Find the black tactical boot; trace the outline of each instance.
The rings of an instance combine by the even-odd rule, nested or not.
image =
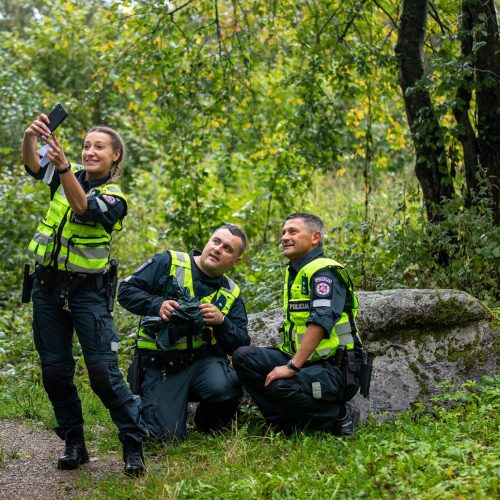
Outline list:
[[[89,456],[85,444],[83,432],[78,430],[72,430],[68,432],[65,441],[65,449],[58,461],[58,469],[63,470],[70,470],[77,469],[82,464],[89,463]]]
[[[134,440],[135,439],[127,438],[123,443],[124,472],[129,475],[134,476],[140,476],[144,474],[145,470],[144,460],[142,450],[142,443]]]
[[[345,405],[346,412],[344,417],[336,420],[333,430],[333,434],[340,436],[353,436],[355,428],[360,418],[360,411],[356,408],[348,404]]]

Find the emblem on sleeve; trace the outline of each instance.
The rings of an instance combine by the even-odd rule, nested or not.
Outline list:
[[[113,205],[116,204],[117,200],[116,198],[110,195],[105,194],[101,196],[109,205]]]
[[[324,297],[328,297],[331,293],[332,289],[330,285],[324,282],[321,282],[315,285],[315,292],[317,296]]]

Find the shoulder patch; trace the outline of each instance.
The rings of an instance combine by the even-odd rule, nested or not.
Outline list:
[[[113,196],[106,194],[105,194],[101,196],[107,204],[112,206],[112,205],[116,204],[118,200]]]
[[[149,259],[145,261],[142,265],[133,272],[133,274],[136,274],[142,271],[146,268],[153,262],[153,258],[149,258]]]
[[[332,285],[333,281],[331,277],[325,276],[319,276],[314,278],[313,279],[313,286],[314,294],[318,297],[329,297],[332,293]]]

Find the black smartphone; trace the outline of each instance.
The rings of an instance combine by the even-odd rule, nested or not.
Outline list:
[[[65,109],[61,104],[57,104],[48,116],[49,122],[48,126],[51,132],[55,131],[55,130],[64,120],[68,115],[67,111]]]

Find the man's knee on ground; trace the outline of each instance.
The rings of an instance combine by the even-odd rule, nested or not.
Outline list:
[[[114,373],[119,370],[115,362],[110,362],[100,361],[102,362],[92,363],[87,365],[91,387],[96,394],[108,409],[115,408],[120,406],[132,397],[130,392],[123,380],[120,373]]]
[[[66,402],[72,401],[78,398],[76,387],[73,382],[74,368],[74,362],[70,361],[66,361],[60,363],[50,364],[42,366],[42,376],[43,384],[51,402],[55,405]]]

